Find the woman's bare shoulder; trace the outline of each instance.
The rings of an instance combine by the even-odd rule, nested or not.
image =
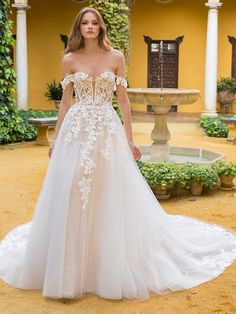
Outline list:
[[[120,50],[112,48],[111,51],[111,53],[115,59],[119,61],[124,59],[124,55],[123,54]]]
[[[112,48],[111,51],[113,63],[115,65],[116,71],[117,72],[119,68],[123,68],[125,63],[125,59],[123,53],[120,51],[116,49]]]
[[[68,52],[70,53],[65,54],[62,59],[63,64],[64,63],[68,63],[73,62],[76,57],[78,57],[78,54],[77,54],[73,52]]]
[[[68,71],[68,67],[72,73],[75,67],[76,69],[78,65],[81,61],[80,53],[76,52],[70,52],[66,54],[65,54],[62,59],[62,66],[63,68],[66,67]]]
[[[70,52],[70,53],[65,54],[62,59],[62,65],[63,73],[65,74],[72,73],[73,71],[73,62],[74,58],[73,53]]]

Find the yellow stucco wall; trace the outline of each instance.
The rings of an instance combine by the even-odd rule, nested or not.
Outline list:
[[[191,105],[183,106],[179,106],[179,111],[192,112],[203,112],[204,88],[205,47],[206,38],[207,16],[208,11],[204,4],[206,1],[175,0],[168,4],[159,4],[153,0],[137,1],[134,8],[131,13],[131,36],[132,48],[129,69],[129,80],[131,87],[147,87],[147,46],[143,39],[143,35],[147,35],[154,39],[172,40],[181,35],[184,35],[184,39],[179,48],[179,88],[184,88],[199,89],[201,92],[201,99],[197,102]],[[227,36],[229,34],[236,36],[236,29],[235,25],[236,13],[236,2],[232,0],[223,1],[223,5],[219,12],[219,75],[231,75],[231,45],[228,41]],[[137,110],[143,110],[141,106],[132,106]]]
[[[44,95],[46,88],[46,83],[51,82],[54,77],[58,81],[62,80],[61,61],[63,55],[64,45],[60,38],[60,33],[68,35],[75,17],[82,7],[86,5],[78,4],[70,0],[51,1],[45,0],[29,0],[28,2],[31,7],[27,12],[27,23],[28,55],[28,66],[29,88],[29,100],[28,107],[30,108],[47,110],[48,109],[55,109],[54,103],[48,102]]]
[[[147,46],[143,39],[143,34],[156,39],[173,39],[184,34],[184,39],[180,46],[179,55],[179,88],[201,89],[201,99],[194,104],[186,106],[180,106],[178,111],[193,112],[203,112],[204,86],[205,47],[207,19],[207,9],[204,4],[205,0],[175,0],[168,4],[160,4],[153,0],[136,0],[130,14],[131,26],[131,44],[130,63],[128,69],[128,78],[131,87],[147,87]],[[29,83],[29,108],[54,109],[54,104],[50,104],[44,96],[46,84],[54,78],[61,81],[61,60],[64,48],[59,36],[60,33],[69,34],[71,25],[78,11],[89,2],[78,5],[71,0],[50,1],[44,0],[28,0],[32,8],[27,11],[28,39]],[[236,37],[236,0],[222,0],[223,5],[219,13],[219,76],[231,75],[231,45],[226,38],[228,34]],[[15,13],[13,18],[15,22]]]

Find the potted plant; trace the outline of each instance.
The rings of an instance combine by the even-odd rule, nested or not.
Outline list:
[[[174,164],[168,163],[163,163],[142,163],[140,167],[140,170],[150,187],[151,188],[158,199],[166,199],[170,197],[171,195],[171,190],[177,182],[179,177],[179,171],[178,167]]]
[[[45,94],[45,97],[47,97],[49,101],[54,101],[56,108],[59,109],[59,107],[60,101],[62,97],[63,91],[61,84],[62,83],[57,83],[55,79],[52,79],[54,80],[50,83],[47,83],[46,86],[47,86],[47,90]]]
[[[231,162],[219,161],[213,166],[217,173],[220,178],[220,188],[224,190],[231,190],[233,187],[234,186],[233,181],[236,176],[236,162]]]
[[[228,107],[233,101],[235,96],[236,90],[236,81],[234,78],[230,77],[220,77],[220,79],[218,79],[217,84],[218,99],[222,107],[221,112],[223,114],[225,114],[225,107]]]
[[[185,185],[185,187],[190,189],[191,193],[194,195],[201,195],[202,192],[204,187],[206,188],[210,188],[214,187],[217,183],[218,179],[218,175],[216,171],[213,167],[205,167],[198,164],[188,163],[186,165],[181,168],[180,182]]]

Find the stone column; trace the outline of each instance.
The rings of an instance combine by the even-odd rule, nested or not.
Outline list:
[[[217,77],[218,55],[218,9],[223,4],[216,0],[209,0],[205,5],[209,8],[208,13],[207,33],[206,42],[206,46],[205,69],[205,86],[204,107],[204,111],[201,115],[212,117],[217,116],[216,108],[217,96]]]
[[[27,50],[27,33],[26,14],[26,10],[30,8],[26,1],[22,0],[15,0],[15,4],[11,6],[17,9],[17,21],[16,44],[16,82],[17,104],[17,108],[27,110],[28,106],[28,73]]]

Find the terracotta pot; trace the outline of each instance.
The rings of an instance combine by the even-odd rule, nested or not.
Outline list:
[[[229,176],[225,175],[221,175],[220,177],[221,187],[226,188],[232,188],[234,186],[233,182],[234,176],[230,175]]]
[[[191,185],[190,189],[192,194],[195,195],[201,195],[201,194],[203,190],[203,184],[196,181],[193,181],[191,184]]]
[[[160,187],[158,186],[153,189],[155,196],[159,199],[167,199],[171,196],[171,192],[170,194],[167,188]]]

